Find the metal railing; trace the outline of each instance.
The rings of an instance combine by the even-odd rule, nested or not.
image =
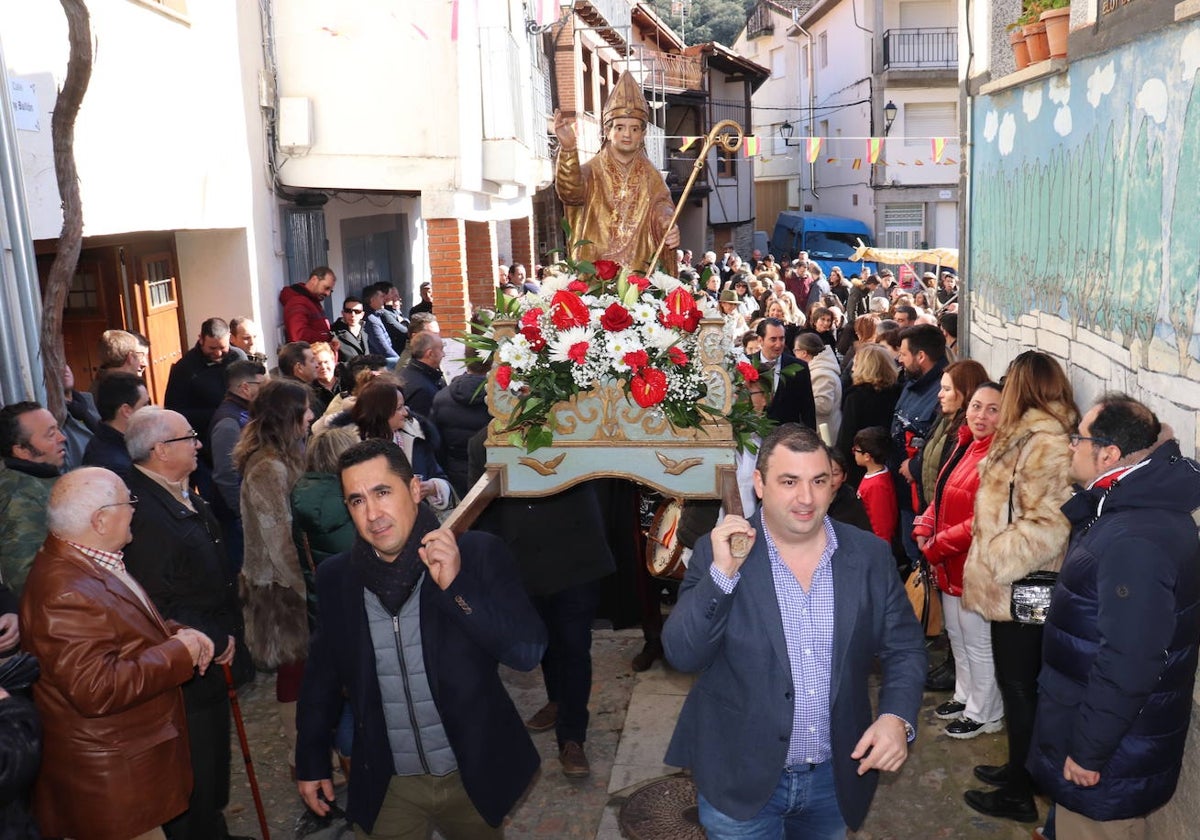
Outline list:
[[[699,56],[685,56],[645,51],[626,59],[619,59],[613,63],[620,70],[628,69],[640,78],[643,87],[651,89],[664,89],[676,91],[694,91],[703,90],[702,65]]]
[[[885,31],[883,38],[883,69],[955,69],[958,65],[958,36],[956,27],[934,28],[892,29]]]
[[[531,149],[538,157],[549,157],[546,122],[550,110],[549,85],[545,70],[522,56],[518,42],[511,31],[502,27],[484,27],[479,30],[480,45],[483,136],[485,140],[516,139]]]

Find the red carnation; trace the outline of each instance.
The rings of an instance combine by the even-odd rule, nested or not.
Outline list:
[[[748,362],[737,362],[737,369],[747,383],[757,382],[760,377],[759,372],[756,367]]]
[[[558,291],[552,299],[550,313],[552,322],[558,330],[587,326],[590,321],[590,311],[577,294],[565,291]]]
[[[644,292],[650,285],[649,279],[645,277],[637,275],[630,275],[627,279],[630,284],[637,286],[639,290]]]
[[[622,358],[623,363],[630,367],[631,371],[636,374],[643,368],[649,364],[649,356],[645,350],[628,351]]]
[[[567,286],[567,290],[575,293],[582,294],[589,292],[590,288],[586,282],[577,279],[569,282]]]
[[[541,331],[537,326],[524,327],[520,330],[521,334],[525,336],[531,348],[534,352],[539,352],[546,347],[546,343]]]
[[[668,349],[668,356],[671,362],[680,367],[686,366],[689,362],[689,359],[686,353],[676,346],[673,346]]]
[[[587,355],[589,348],[589,342],[584,341],[582,342],[577,342],[571,345],[568,350],[567,355],[570,360],[575,363],[581,365],[585,363],[587,359]]]
[[[606,281],[611,280],[620,272],[620,265],[614,261],[606,260],[595,260],[593,263],[596,275],[602,280]]]
[[[538,307],[527,310],[521,317],[520,322],[521,327],[536,327],[539,319],[544,312],[543,308]]]
[[[608,306],[600,319],[600,323],[603,329],[610,332],[618,332],[629,328],[633,323],[633,319],[629,312],[620,304],[614,302]]]
[[[667,389],[667,377],[661,370],[647,366],[634,376],[630,384],[630,391],[636,403],[643,408],[649,408],[662,402],[666,395]]]
[[[495,378],[496,384],[503,389],[508,389],[511,383],[512,369],[510,365],[505,364],[497,367]]]

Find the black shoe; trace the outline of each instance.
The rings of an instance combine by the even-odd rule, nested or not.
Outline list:
[[[976,765],[973,770],[975,777],[986,784],[996,787],[1003,787],[1009,782],[1009,769],[1007,765]]]
[[[970,739],[982,734],[998,732],[1002,729],[1001,721],[986,723],[963,717],[950,723],[944,731],[947,736],[958,739]]]
[[[942,692],[954,690],[956,681],[956,672],[953,665],[947,666],[944,664],[928,672],[925,682],[925,690],[933,692]]]
[[[965,709],[965,704],[951,700],[943,703],[936,707],[934,714],[938,719],[947,720],[957,720]]]
[[[1038,821],[1038,811],[1032,796],[1028,794],[1014,794],[1001,789],[992,791],[969,790],[964,793],[964,801],[976,811],[995,818],[1008,819],[1024,823],[1033,823]]]
[[[643,672],[649,669],[657,659],[661,658],[663,654],[663,648],[660,640],[655,639],[646,641],[646,642],[641,652],[634,657],[631,664],[634,672]]]

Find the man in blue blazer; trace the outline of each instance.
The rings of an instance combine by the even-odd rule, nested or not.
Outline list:
[[[318,616],[298,705],[296,767],[300,795],[315,813],[326,815],[333,797],[329,759],[333,734],[346,696],[355,722],[347,816],[369,837],[426,836],[435,827],[446,837],[503,837],[498,827],[528,786],[539,766],[539,756],[498,674],[499,663],[527,672],[537,666],[546,648],[546,631],[525,593],[507,546],[491,535],[471,531],[456,539],[421,502],[421,487],[401,449],[390,441],[370,440],[343,452],[339,463],[343,494],[359,536],[351,550],[324,561],[317,570]]]
[[[865,819],[881,771],[897,771],[904,763],[919,709],[926,666],[922,632],[905,595],[888,546],[869,533],[828,520],[826,513],[833,497],[830,458],[815,431],[787,423],[771,433],[761,446],[754,481],[763,506],[751,521],[730,515],[699,541],[662,638],[667,658],[678,670],[701,673],[684,706],[666,756],[667,763],[692,769],[699,794],[699,816],[711,840],[735,836],[844,837],[847,826],[857,831]],[[867,682],[876,656],[883,664],[877,716],[872,711]]]

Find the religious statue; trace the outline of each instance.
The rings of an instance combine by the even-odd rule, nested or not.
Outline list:
[[[654,267],[648,264],[665,236],[665,248],[660,259],[662,269],[673,276],[677,273],[675,250],[681,242],[678,227],[671,224],[675,206],[662,176],[649,159],[643,142],[650,109],[635,78],[627,71],[621,75],[602,109],[603,142],[600,150],[588,163],[580,164],[575,132],[569,119],[556,110],[553,128],[560,144],[556,165],[556,191],[565,208],[573,239],[590,241],[578,249],[576,259],[610,260],[637,271],[650,272]]]

